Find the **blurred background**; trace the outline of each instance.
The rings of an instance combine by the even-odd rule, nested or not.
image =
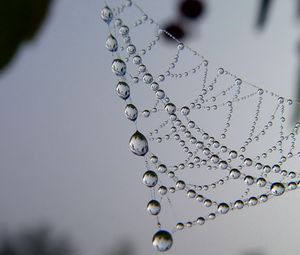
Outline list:
[[[128,149],[128,141],[133,129],[124,118],[123,111],[124,105],[115,94],[115,87],[111,72],[111,58],[104,45],[108,29],[98,16],[105,3],[101,0],[16,0],[0,4],[0,49],[0,120],[0,254],[11,255],[56,254],[115,255],[156,254],[151,243],[155,223],[145,210],[149,195],[141,181],[143,160],[136,158]],[[247,80],[265,89],[270,89],[283,96],[299,101],[300,87],[300,1],[267,0],[245,1],[234,0],[188,1],[181,0],[149,1],[137,0],[144,10],[169,31],[208,58]],[[298,218],[300,207],[298,203],[299,193],[292,192],[280,199],[275,199],[269,203],[223,217],[202,228],[195,228],[177,234],[171,254],[218,254],[243,255],[294,254],[300,251],[297,231],[300,227]],[[291,119],[299,120],[299,109],[295,107]],[[164,43],[172,43],[166,39]]]

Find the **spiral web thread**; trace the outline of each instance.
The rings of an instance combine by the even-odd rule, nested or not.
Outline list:
[[[168,215],[165,208],[171,209],[172,217],[164,217],[167,221],[175,218],[175,223],[171,221],[167,228],[172,233],[210,221],[221,215],[266,202],[275,197],[296,189],[300,186],[299,178],[300,174],[295,167],[300,153],[297,149],[297,139],[300,123],[292,125],[286,120],[293,102],[270,91],[262,89],[241,79],[236,75],[222,68],[209,69],[210,64],[201,54],[181,42],[165,31],[136,4],[131,1],[127,1],[116,7],[106,6],[101,12],[101,17],[108,25],[106,44],[107,49],[112,52],[112,70],[117,78],[117,93],[126,103],[125,116],[135,124],[135,129],[139,131],[132,136],[129,143],[131,151],[135,154],[143,157],[145,161],[145,173],[142,180],[150,190],[151,200],[147,206],[148,212],[156,217],[158,230],[162,227],[160,219],[163,214]],[[158,231],[154,236],[153,243],[159,251],[165,251],[173,245],[171,233]],[[179,209],[185,208],[185,202],[188,207],[192,202],[195,207],[195,217],[189,219],[187,214],[191,214],[191,210],[184,210],[182,219],[176,215]],[[170,44],[163,40],[163,36],[169,36],[175,43]],[[176,194],[180,203],[176,207]],[[192,98],[187,105],[186,97]],[[187,92],[194,89],[191,95]]]

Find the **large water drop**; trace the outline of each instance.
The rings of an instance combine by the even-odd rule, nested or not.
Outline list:
[[[111,9],[107,6],[106,6],[101,10],[101,14],[100,15],[102,20],[108,24],[110,23],[113,17],[113,13]]]
[[[132,104],[127,104],[125,108],[125,114],[128,119],[132,121],[135,121],[137,119],[138,115],[138,111],[136,107]]]
[[[112,64],[112,71],[118,76],[124,76],[126,73],[126,65],[124,61],[120,59],[115,59]]]
[[[283,194],[285,192],[285,188],[283,184],[279,182],[276,182],[272,184],[270,188],[271,193],[275,196],[279,196]]]
[[[107,39],[105,44],[107,49],[112,52],[113,52],[117,51],[118,47],[118,43],[116,39],[113,35],[110,34]]]
[[[159,251],[161,252],[166,251],[170,249],[173,243],[173,239],[171,234],[168,232],[164,230],[159,230],[153,237],[153,238],[152,242],[154,247]]]
[[[122,81],[117,84],[116,89],[117,95],[121,98],[125,100],[130,96],[130,89],[129,85],[125,82],[122,82]]]
[[[148,151],[148,142],[146,138],[143,134],[138,131],[136,131],[132,136],[129,141],[129,146],[131,151],[135,154],[139,156],[144,156]]]

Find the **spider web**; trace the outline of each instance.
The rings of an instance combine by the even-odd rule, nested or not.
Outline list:
[[[147,207],[149,214],[155,216],[158,231],[153,238],[153,245],[160,251],[167,251],[173,244],[172,235],[181,230],[205,224],[219,216],[266,202],[275,197],[296,189],[299,185],[299,172],[295,168],[299,151],[299,143],[297,139],[300,123],[291,124],[288,120],[293,103],[291,99],[284,98],[274,92],[260,88],[242,79],[238,76],[221,67],[213,66],[203,55],[179,41],[166,31],[137,5],[131,1],[126,1],[118,6],[106,6],[101,12],[101,17],[108,25],[106,47],[112,54],[112,70],[114,74],[117,95],[125,101],[125,116],[133,123],[134,131],[129,143],[131,151],[145,160],[143,182],[150,191],[150,198]],[[163,40],[166,35],[175,42],[168,44]]]

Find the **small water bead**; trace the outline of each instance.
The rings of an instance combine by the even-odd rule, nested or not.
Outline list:
[[[189,198],[195,198],[196,197],[196,193],[195,190],[188,190],[187,194]]]
[[[151,200],[147,205],[147,209],[150,214],[153,215],[157,215],[159,214],[161,210],[161,206],[159,202],[156,200]]]
[[[165,96],[165,92],[162,90],[160,89],[156,91],[156,97],[159,99],[163,99]]]
[[[165,186],[160,186],[158,189],[159,194],[162,195],[166,195],[168,190]]]
[[[155,82],[154,81],[151,85],[151,89],[154,91],[157,91],[159,88],[159,84]]]
[[[149,84],[153,82],[153,77],[150,73],[146,73],[145,75],[144,73],[143,80],[146,84]]]
[[[118,43],[115,37],[110,34],[107,39],[105,45],[108,50],[112,52],[113,52],[117,51],[118,47]]]
[[[184,44],[183,43],[179,43],[177,46],[178,51],[179,50],[183,50],[184,48]]]
[[[220,214],[227,214],[230,208],[228,204],[224,203],[221,203],[218,205],[218,209],[217,209]]]
[[[237,169],[231,169],[230,173],[229,174],[230,177],[234,179],[238,179],[239,178],[241,174],[239,170]]]
[[[150,159],[153,164],[156,164],[158,161],[158,157],[154,155],[152,155]]]
[[[125,44],[129,44],[131,41],[131,40],[130,36],[123,36],[123,40]]]
[[[237,209],[242,209],[244,206],[244,202],[241,200],[237,200],[236,202],[235,200],[234,207]]]
[[[125,108],[125,114],[128,119],[132,121],[135,121],[137,119],[138,115],[138,111],[136,107],[132,104],[127,104]]]
[[[210,213],[208,216],[209,221],[210,220],[214,220],[216,218],[216,214],[214,213]]]
[[[101,12],[100,16],[102,20],[108,24],[110,23],[113,18],[113,13],[111,9],[107,6],[105,6],[101,11]]]
[[[251,197],[250,199],[249,197],[248,203],[250,206],[254,206],[257,205],[258,201],[259,200],[255,197]]]
[[[193,223],[191,222],[187,222],[186,225],[189,229],[190,228],[193,226]]]
[[[144,110],[142,113],[145,118],[148,118],[150,115],[150,111],[148,110]]]
[[[168,232],[164,230],[160,230],[153,236],[152,243],[153,245],[158,251],[163,252],[168,250],[172,247],[173,241],[172,235]]]
[[[220,161],[219,166],[219,168],[223,169],[227,169],[228,165],[229,164],[225,161]]]
[[[266,173],[270,173],[271,171],[271,167],[269,165],[265,165],[263,168],[263,172]]]
[[[259,95],[263,95],[264,91],[263,89],[258,89],[257,94]]]
[[[115,22],[114,23],[116,27],[120,27],[122,24],[122,20],[119,18],[115,19]]]
[[[146,171],[143,176],[143,182],[146,186],[151,188],[155,186],[156,186],[156,185],[158,181],[158,177],[156,173],[150,170],[148,171]]]
[[[120,59],[115,59],[114,61],[113,59],[112,67],[112,71],[113,71],[115,75],[120,76],[124,76],[126,73],[126,65],[124,61]]]
[[[212,201],[210,199],[206,199],[204,202],[204,205],[207,207],[211,207],[212,205]]]
[[[287,100],[288,105],[292,105],[293,103],[294,102],[290,99]]]
[[[239,78],[238,77],[235,81],[235,84],[239,86],[240,85],[242,84],[242,80]]]
[[[230,151],[229,155],[231,159],[233,159],[237,158],[238,154],[236,151]]]
[[[158,169],[158,172],[162,173],[166,173],[167,169],[166,165],[162,164],[160,164],[157,169]]]
[[[183,230],[184,228],[184,224],[182,223],[177,223],[176,228],[178,230]]]
[[[124,25],[122,25],[119,30],[119,33],[124,36],[128,34],[129,32],[129,30],[128,26]]]
[[[174,114],[176,111],[176,107],[173,103],[169,103],[165,105],[165,111],[169,114]]]
[[[263,196],[262,194],[259,198],[260,202],[264,202],[263,203],[268,201],[268,195],[263,194]]]
[[[210,159],[214,164],[215,162],[215,164],[219,162],[219,156],[217,155],[212,155]]]
[[[267,183],[266,179],[265,179],[261,177],[256,180],[256,184],[260,187],[264,187]]]
[[[285,191],[285,187],[282,183],[278,182],[276,182],[272,184],[270,188],[271,194],[275,195],[273,196],[278,196],[282,195]]]
[[[139,65],[142,63],[142,59],[139,55],[135,55],[137,56],[134,56],[132,60],[134,64]]]
[[[129,85],[125,82],[122,82],[122,81],[117,84],[116,89],[117,95],[121,98],[125,100],[129,98],[130,94],[130,89]]]
[[[185,116],[187,116],[190,112],[190,111],[189,107],[185,106],[181,108],[181,114]]]
[[[291,178],[295,178],[296,177],[296,173],[294,172],[289,172],[288,176]]]
[[[279,97],[278,99],[278,103],[281,104],[285,103],[284,102],[284,98],[283,97]]]
[[[252,165],[252,159],[248,158],[247,157],[244,161],[245,166],[249,166],[248,167]]]
[[[148,146],[148,142],[146,138],[143,134],[138,131],[136,131],[132,136],[129,141],[129,145],[130,149],[135,155],[139,156],[143,156],[147,153],[149,149]]]
[[[248,175],[248,176],[245,177],[244,180],[247,185],[252,185],[254,182],[254,178],[253,177]]]
[[[158,77],[158,81],[162,82],[163,81],[165,80],[165,76],[163,75],[159,75]]]
[[[220,75],[224,74],[224,69],[223,68],[219,68],[218,70],[218,74],[220,74]]]

